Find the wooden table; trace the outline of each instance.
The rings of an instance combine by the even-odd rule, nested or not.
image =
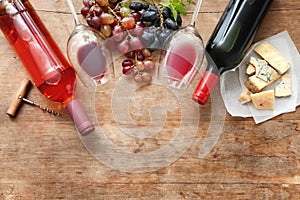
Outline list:
[[[0,199],[300,199],[300,114],[299,109],[292,113],[281,115],[261,124],[256,125],[251,118],[242,118],[232,117],[228,114],[224,115],[224,124],[222,133],[209,153],[203,157],[199,157],[199,152],[201,145],[205,138],[210,123],[217,123],[210,121],[211,104],[200,108],[200,122],[196,133],[191,143],[177,160],[153,171],[148,171],[146,167],[138,174],[134,171],[126,172],[99,161],[87,151],[68,116],[61,110],[64,116],[58,117],[50,116],[31,106],[23,105],[16,119],[9,118],[5,113],[11,100],[24,77],[29,77],[18,58],[1,33],[0,38],[1,49],[0,88],[1,133],[0,146]],[[255,41],[269,37],[286,29],[299,49],[300,47],[300,2],[296,0],[274,1],[257,35]],[[45,1],[31,0],[33,4],[60,47],[65,52],[67,39],[74,26],[66,1],[52,0]],[[197,28],[206,43],[229,0],[207,0],[203,2]],[[157,137],[162,141],[154,141],[149,145],[137,139],[131,141],[117,131],[111,138],[115,143],[133,154],[144,153],[155,149],[168,142],[169,137]],[[98,103],[102,118],[99,124],[105,131],[118,130],[120,124],[114,121],[110,105],[104,102]],[[136,112],[134,120],[141,126],[147,126],[149,118],[147,104],[135,110],[134,105],[130,105],[131,112]],[[55,105],[43,97],[34,87],[27,97],[51,108],[58,109]],[[101,98],[108,98],[114,86],[113,82],[105,86],[97,92]],[[169,129],[181,119],[175,116],[173,120],[168,122]],[[192,8],[184,18],[184,25],[188,23],[192,13]],[[81,0],[75,1],[76,8],[81,9]],[[122,76],[117,67],[115,81]],[[143,94],[136,99],[143,100]]]

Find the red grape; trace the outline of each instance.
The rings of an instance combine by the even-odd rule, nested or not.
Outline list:
[[[96,5],[95,5],[90,9],[94,9],[93,10],[94,15],[100,16],[102,12],[102,10],[100,6]]]
[[[128,58],[130,58],[134,59],[135,57],[135,52],[133,51],[131,51],[127,53],[124,55]]]
[[[90,9],[88,7],[84,7],[81,9],[81,13],[83,17],[86,17],[88,14]]]
[[[114,21],[111,25],[114,26],[118,25],[121,20],[121,17],[119,16],[115,16]]]
[[[141,15],[141,13],[139,12],[135,12],[131,13],[134,18],[136,22],[140,21]]]
[[[98,29],[100,28],[101,24],[101,22],[98,16],[93,16],[91,19],[91,24],[93,28]]]
[[[137,56],[137,60],[142,61],[146,58],[141,54],[138,54]]]
[[[152,55],[151,51],[148,50],[150,49],[144,48],[142,51],[142,55],[146,58],[153,56]]]
[[[134,64],[132,60],[128,59],[124,60],[122,63],[122,67],[134,66],[132,65]]]
[[[144,30],[143,27],[136,25],[134,29],[132,29],[134,34],[134,35],[139,36],[143,35]]]
[[[129,52],[129,41],[127,40],[123,40],[118,46],[118,50],[120,54],[124,55]]]
[[[130,46],[132,50],[139,51],[143,49],[143,45],[141,41],[138,37],[132,37],[130,40]]]
[[[89,3],[89,0],[83,0],[83,5],[87,7],[88,7]]]
[[[114,16],[108,13],[102,13],[99,17],[102,23],[106,25],[108,25],[114,23]]]
[[[89,8],[93,6],[93,1],[91,0],[83,0],[83,2],[84,6],[89,7]]]
[[[116,25],[116,27],[115,25],[112,31],[113,35],[113,39],[116,41],[120,42],[125,38],[126,34],[126,31],[125,33],[123,29],[120,25]]]
[[[125,28],[127,29],[131,29],[135,28],[135,19],[131,16],[126,16],[128,17],[124,17],[121,21],[121,25]]]
[[[133,72],[134,69],[133,66],[127,66],[122,68],[122,73],[126,75],[128,75],[132,72]]]
[[[146,71],[150,71],[154,69],[155,67],[155,62],[154,64],[153,60],[147,59],[143,61],[144,66],[144,70]]]
[[[109,5],[109,0],[96,0],[96,2],[99,6],[104,7]]]

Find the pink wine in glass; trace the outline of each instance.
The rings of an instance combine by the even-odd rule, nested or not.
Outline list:
[[[170,49],[170,51],[169,55],[167,59],[167,67],[168,75],[176,80],[181,80],[192,68],[195,62],[197,56],[197,52],[193,44],[187,43],[181,43],[183,44],[176,45]]]
[[[79,103],[74,97],[74,90],[76,79],[75,71],[70,65],[65,58],[32,6],[29,1],[25,0],[22,1],[18,0],[7,1],[9,0],[2,0],[0,3],[0,27],[5,36],[17,54],[32,78],[33,81],[42,94],[50,100],[62,103],[73,120],[79,133],[85,135],[93,131],[94,127]]]
[[[202,57],[203,51],[202,46],[195,44],[194,40],[195,36],[192,34],[186,34],[188,28],[181,30],[170,36],[169,42],[167,48],[162,65],[161,72],[159,72],[165,81],[166,79],[168,85],[175,88],[180,88],[182,89],[187,87],[193,79],[196,74],[197,74]]]
[[[92,43],[87,43],[82,46],[78,49],[77,56],[78,62],[82,70],[89,76],[94,80],[98,81],[96,82],[101,82],[101,80],[104,76],[107,70],[107,61],[104,53],[101,47],[95,42],[90,42]]]

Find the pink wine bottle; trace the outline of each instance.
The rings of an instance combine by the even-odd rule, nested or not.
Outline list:
[[[230,0],[230,1],[222,16],[206,46],[206,57],[208,65],[193,95],[192,99],[200,104],[205,104],[208,100],[211,92],[218,81],[221,74],[236,67],[245,55],[251,44],[266,12],[272,0]]]
[[[68,113],[74,122],[79,133],[83,135],[87,135],[94,130],[94,126],[87,116],[80,104],[74,97],[74,91],[76,80],[75,70],[70,65],[53,39],[36,12],[28,0],[14,0],[10,1],[6,0],[0,0],[0,27],[5,36],[17,54],[30,75],[33,81],[42,94],[47,98],[54,101],[62,103],[65,107]]]

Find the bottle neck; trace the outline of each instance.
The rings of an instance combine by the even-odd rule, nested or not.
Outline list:
[[[208,100],[212,91],[217,83],[218,83],[219,77],[221,73],[215,63],[212,59],[208,53],[206,53],[207,66],[206,70],[203,74],[199,83],[196,89],[193,94],[192,99],[202,105],[206,104],[206,103]]]

